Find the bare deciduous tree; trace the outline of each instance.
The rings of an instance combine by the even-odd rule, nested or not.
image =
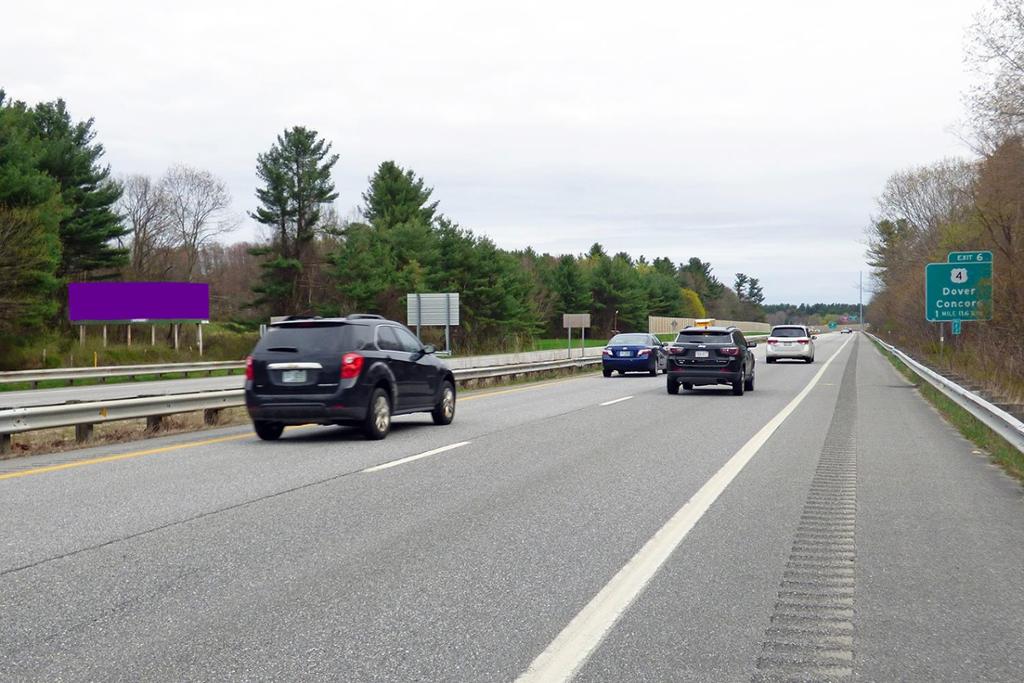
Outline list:
[[[159,190],[166,203],[170,228],[178,245],[182,247],[186,255],[185,276],[188,281],[193,278],[202,248],[217,237],[235,230],[239,223],[238,218],[230,214],[231,197],[225,183],[209,172],[181,165],[170,168],[159,184]]]
[[[118,211],[125,219],[131,231],[128,244],[130,259],[130,275],[137,279],[166,277],[172,267],[171,260],[167,258],[167,253],[174,245],[176,236],[172,233],[168,213],[168,205],[159,185],[148,176],[137,174],[126,177],[122,183],[124,191],[118,205]]]
[[[968,92],[967,97],[980,151],[989,152],[1005,136],[1024,133],[1024,8],[1019,0],[995,0],[989,9],[978,14],[974,24],[969,31],[968,61],[983,80]]]

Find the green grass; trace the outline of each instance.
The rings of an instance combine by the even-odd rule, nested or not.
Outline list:
[[[991,459],[1019,480],[1024,481],[1024,454],[944,394],[929,383],[924,381],[894,355],[873,340],[876,347],[902,375],[916,386],[920,392],[963,436],[988,453]]]

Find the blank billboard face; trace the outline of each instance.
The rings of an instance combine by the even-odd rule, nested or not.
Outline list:
[[[166,282],[88,282],[90,283],[69,283],[69,319],[72,323],[83,322],[179,321],[209,321],[209,285],[204,283]]]

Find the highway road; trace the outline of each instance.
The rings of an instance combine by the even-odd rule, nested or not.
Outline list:
[[[0,680],[225,680],[662,681],[839,680],[1018,681],[1024,679],[1024,499],[1020,486],[994,467],[940,418],[861,335],[824,335],[819,341],[816,364],[765,364],[760,347],[756,391],[736,398],[723,388],[667,395],[663,377],[585,377],[464,394],[451,427],[434,427],[427,417],[400,417],[387,441],[367,442],[352,430],[316,427],[289,430],[280,442],[261,443],[246,429],[232,428],[0,463]]]

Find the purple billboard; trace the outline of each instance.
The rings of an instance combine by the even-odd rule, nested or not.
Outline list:
[[[209,321],[209,285],[204,283],[172,282],[88,282],[90,283],[69,283],[69,320],[73,323],[98,322],[170,321]]]

